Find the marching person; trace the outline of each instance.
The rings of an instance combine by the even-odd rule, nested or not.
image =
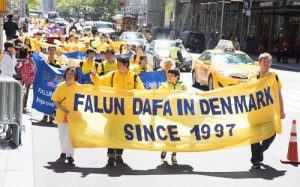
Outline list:
[[[100,75],[104,75],[112,71],[115,71],[117,68],[117,61],[114,56],[115,54],[115,53],[114,49],[108,49],[106,52],[106,60],[101,63],[101,65],[99,67],[100,71],[99,69]]]
[[[73,86],[77,86],[79,84],[75,81],[78,79],[78,75],[75,67],[68,67],[65,72],[64,77],[65,81],[59,84],[55,90],[53,94],[51,99],[52,99],[56,107],[57,107],[55,120],[58,125],[59,137],[61,152],[59,159],[64,162],[65,162],[66,159],[70,165],[74,162],[74,149],[72,144],[70,140],[68,124],[67,115],[69,111],[66,108],[66,98],[68,94],[68,90]]]
[[[168,71],[168,81],[162,84],[159,88],[159,90],[187,90],[187,86],[182,82],[180,80],[180,72],[176,69],[172,69]],[[173,152],[171,158],[172,164],[177,164],[176,153],[177,152]],[[167,152],[165,151],[164,150],[161,154],[161,159],[165,159]]]
[[[132,71],[138,74],[146,72],[150,72],[151,71],[148,65],[148,60],[146,55],[141,55],[139,59],[139,65],[134,67],[133,67]]]
[[[140,61],[140,58],[143,54],[143,47],[142,45],[138,45],[136,48],[136,53],[131,56],[130,60],[130,64],[134,64],[138,65]]]
[[[100,77],[97,75],[95,70],[91,71],[91,79],[94,84],[103,86],[112,87],[119,89],[124,89],[131,90],[136,89],[140,90],[144,90],[144,87],[138,75],[137,75],[133,72],[129,70],[129,67],[130,63],[128,58],[122,57],[118,57],[117,62],[117,70],[115,71],[110,72],[107,74]],[[122,156],[123,154],[123,149],[108,148],[107,157],[108,155],[108,160],[107,164],[113,166],[116,164],[122,164],[123,162]],[[112,125],[117,125],[115,124],[109,124]]]
[[[261,79],[267,77],[274,77],[276,80],[278,85],[279,91],[280,113],[280,118],[283,119],[285,118],[285,114],[283,104],[283,100],[281,92],[282,85],[281,82],[278,77],[274,72],[269,71],[272,64],[272,56],[268,53],[262,53],[259,57],[258,59],[260,68],[260,72],[258,76],[257,75],[257,79]],[[269,147],[274,140],[276,135],[276,133],[269,138],[257,143],[251,145],[251,152],[252,154],[251,161],[253,165],[252,168],[255,169],[261,169],[261,165],[263,160],[263,154]]]
[[[158,71],[164,71],[166,75],[167,79],[168,77],[168,72],[170,69],[174,69],[176,67],[174,61],[170,58],[164,58],[166,59],[162,59],[160,63],[160,67],[162,68],[158,69]]]

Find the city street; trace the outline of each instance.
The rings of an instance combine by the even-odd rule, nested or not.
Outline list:
[[[287,116],[283,123],[283,133],[277,136],[270,148],[265,154],[264,169],[260,171],[256,171],[250,170],[251,166],[250,160],[250,147],[248,146],[232,149],[207,152],[185,153],[178,153],[178,165],[174,166],[170,165],[170,154],[167,155],[166,161],[162,162],[160,158],[160,152],[143,151],[135,150],[125,150],[123,158],[126,164],[119,167],[107,167],[106,149],[75,149],[75,166],[66,165],[55,162],[60,153],[58,137],[58,129],[53,124],[44,124],[39,122],[42,118],[42,114],[34,110],[32,112],[32,131],[34,178],[34,182],[35,186],[204,186],[297,186],[300,182],[298,166],[280,164],[280,159],[286,156],[290,134],[290,130],[293,118],[300,121],[300,97],[300,85],[295,83],[300,81],[299,73],[291,71],[286,71],[271,69],[277,73],[283,84],[283,93],[285,109]],[[191,88],[191,73],[183,73],[181,79],[188,84],[191,89],[201,91],[195,88]]]

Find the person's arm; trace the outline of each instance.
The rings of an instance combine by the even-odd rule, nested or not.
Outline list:
[[[180,63],[183,63],[183,58],[181,50],[180,49],[177,53],[177,56]]]
[[[57,101],[53,101],[56,107],[64,113],[66,114],[70,112],[69,111]]]
[[[281,91],[281,89],[279,89],[279,95],[280,109],[280,115],[281,119],[284,119],[285,117],[284,106],[283,99]]]

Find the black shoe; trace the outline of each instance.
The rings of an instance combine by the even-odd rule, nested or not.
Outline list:
[[[73,164],[74,160],[72,157],[68,157],[66,158],[69,164]]]
[[[171,159],[173,165],[176,165],[177,164],[176,155],[174,154],[172,154]]]
[[[49,119],[49,123],[52,123],[54,121],[54,117],[52,116],[50,116]]]
[[[161,154],[161,159],[165,159],[167,152],[163,151]]]
[[[113,157],[109,157],[108,160],[107,165],[112,166],[116,165],[115,164],[115,158]]]
[[[115,161],[120,164],[123,164],[124,163],[122,157],[123,156],[116,156],[116,160]]]
[[[61,153],[60,155],[60,159],[66,159],[66,153]]]
[[[255,169],[260,170],[261,168],[262,167],[258,164],[254,164],[252,167],[252,169]]]
[[[49,121],[48,120],[48,116],[44,116],[42,121],[45,122]]]

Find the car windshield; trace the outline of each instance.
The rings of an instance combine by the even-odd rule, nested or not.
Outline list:
[[[113,29],[113,25],[108,23],[95,23],[95,26],[99,29]]]
[[[132,33],[124,33],[124,39],[143,39],[143,37],[142,33],[136,32]]]
[[[235,65],[253,65],[254,63],[252,59],[246,55],[244,54],[232,54],[220,53],[216,53],[212,55],[212,60],[214,64],[219,65],[224,65],[228,64]]]

